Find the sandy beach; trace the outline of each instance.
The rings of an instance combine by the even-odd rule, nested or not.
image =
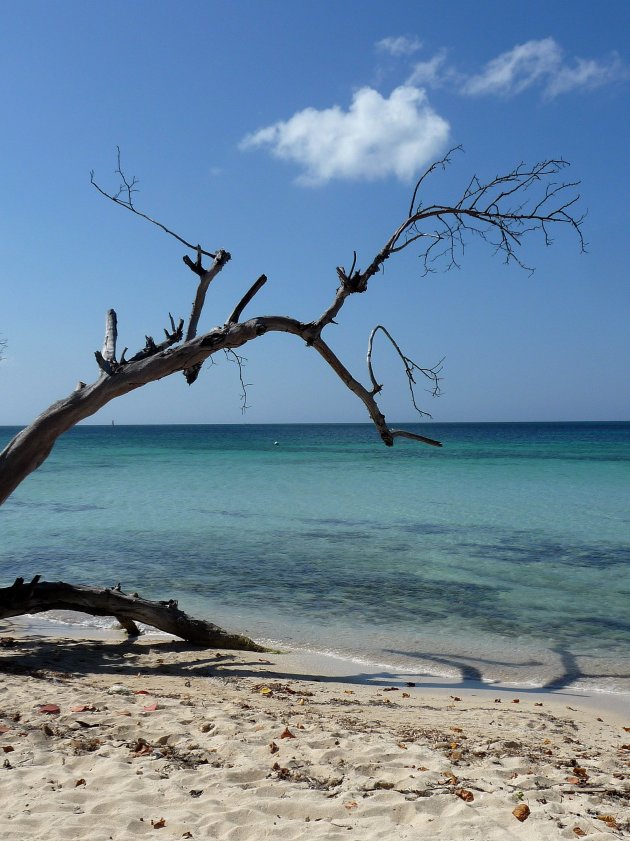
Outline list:
[[[201,649],[168,639],[147,637],[132,642],[114,634],[98,639],[28,637],[16,625],[4,626],[0,648],[0,822],[4,841],[75,839],[121,841],[147,836],[163,839],[291,839],[316,838],[497,840],[630,837],[630,709],[625,716],[624,697],[607,709],[596,696],[526,694],[493,688],[426,691],[419,682],[348,669],[348,663],[310,659],[289,653],[263,655]]]

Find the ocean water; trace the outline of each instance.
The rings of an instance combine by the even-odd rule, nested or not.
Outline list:
[[[288,645],[416,675],[428,687],[446,678],[552,689],[570,686],[600,691],[630,693],[630,423],[552,424],[432,424],[417,428],[445,443],[439,450],[406,440],[386,449],[370,425],[81,426],[64,435],[45,464],[22,484],[0,510],[0,586],[39,573],[48,578],[108,587],[120,581],[124,590],[149,597],[178,599],[183,609],[277,646]],[[18,430],[0,427],[0,446]]]

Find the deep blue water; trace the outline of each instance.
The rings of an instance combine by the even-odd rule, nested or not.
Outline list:
[[[0,511],[0,582],[40,572],[46,577],[107,586],[120,581],[125,589],[160,598],[175,597],[185,609],[263,639],[427,671],[544,684],[563,680],[610,690],[630,688],[630,423],[528,424],[432,424],[417,428],[446,444],[441,450],[398,439],[394,448],[385,448],[370,425],[80,426],[61,438],[47,462],[20,487]],[[0,445],[18,430],[0,427]]]

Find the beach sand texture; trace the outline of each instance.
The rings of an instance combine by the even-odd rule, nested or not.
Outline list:
[[[266,839],[440,839],[486,841],[630,837],[630,720],[571,701],[497,691],[423,694],[421,686],[346,683],[336,676],[313,679],[290,654],[255,655],[200,649],[169,640],[144,638],[137,641],[22,638],[12,633],[0,645],[0,820],[2,841],[58,840],[125,841],[148,836],[163,841],[186,838],[243,841]]]

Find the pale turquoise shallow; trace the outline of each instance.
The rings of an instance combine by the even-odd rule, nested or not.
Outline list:
[[[441,676],[503,681],[527,687],[569,685],[630,693],[630,423],[582,424],[431,424],[421,430],[446,442],[441,451],[407,441],[385,449],[369,425],[179,426],[79,427],[64,436],[45,465],[27,480],[0,511],[0,583],[41,572],[45,578],[108,585],[121,581],[125,589],[149,596],[179,598],[182,608],[263,639],[421,673],[436,683]],[[0,445],[17,430],[0,427]]]

